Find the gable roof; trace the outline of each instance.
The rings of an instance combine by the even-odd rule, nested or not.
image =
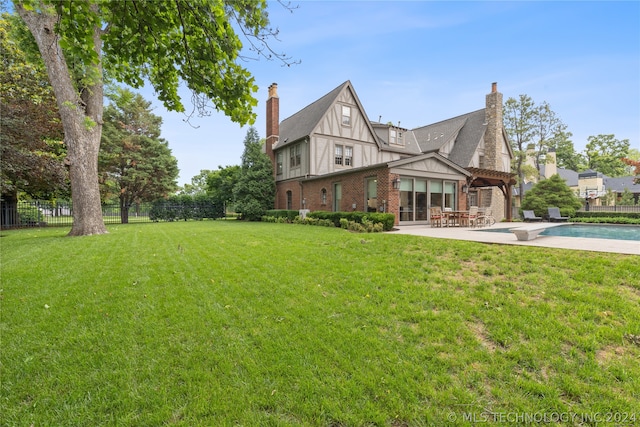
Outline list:
[[[436,123],[417,128],[412,131],[422,151],[427,152],[439,151],[445,145],[453,140],[454,144],[448,156],[450,160],[457,164],[465,167],[469,165],[477,149],[485,134],[487,126],[486,117],[486,111],[484,108]]]
[[[405,145],[394,146],[388,143],[388,125],[368,120],[366,113],[350,81],[347,80],[336,88],[280,123],[280,131],[279,140],[273,149],[280,149],[310,136],[328,111],[337,101],[342,92],[349,89],[360,111],[363,115],[373,138],[381,150],[414,156],[441,150],[443,146],[452,141],[454,143],[447,158],[461,167],[469,166],[477,149],[485,134],[487,126],[485,108],[432,124],[404,131]],[[508,138],[503,127],[503,135],[508,142]],[[507,147],[511,154],[511,146]]]
[[[452,150],[449,155],[449,159],[458,164],[465,166],[469,166],[474,155],[477,150],[480,143],[483,140],[487,127],[485,108],[466,115],[467,119],[460,131]]]
[[[274,149],[279,149],[309,136],[320,122],[344,90],[350,89],[352,95],[359,110],[365,118],[365,122],[368,127],[370,132],[376,143],[380,147],[381,145],[374,131],[363,107],[350,81],[348,80],[322,97],[307,106],[293,115],[287,118],[280,123],[279,134],[279,140]]]
[[[460,131],[467,121],[468,117],[471,113],[448,119],[443,121],[420,127],[412,130],[421,149],[425,153],[439,150],[447,143],[457,136]]]
[[[280,148],[299,140],[311,134],[313,130],[317,125],[329,108],[335,101],[342,91],[351,82],[347,81],[325,95],[291,116],[283,120],[280,124],[279,133],[279,140],[277,144],[274,148]]]

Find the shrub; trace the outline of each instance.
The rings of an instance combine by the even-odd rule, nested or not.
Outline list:
[[[204,195],[195,196],[185,195],[180,195],[154,201],[150,210],[149,216],[152,221],[166,221],[185,220],[192,219],[201,220],[205,218],[214,219],[224,217],[224,210],[222,206],[213,202],[211,197]]]
[[[283,217],[289,220],[289,222],[293,222],[295,218],[299,215],[299,211],[295,210],[274,209],[272,210],[267,210],[265,215],[274,217],[278,218]]]
[[[363,224],[363,218],[367,221],[369,221],[382,224],[382,231],[388,231],[393,228],[395,221],[395,217],[393,214],[385,213],[371,213],[355,211],[356,212],[337,212],[315,211],[309,213],[306,217],[310,217],[332,221],[336,227],[340,227],[345,228],[342,223],[341,219],[347,220],[347,224],[351,221],[359,224]]]
[[[42,221],[42,213],[38,207],[34,206],[18,206],[18,213],[20,225],[39,225]]]
[[[563,179],[557,173],[551,177],[539,182],[530,189],[524,196],[522,202],[522,210],[533,210],[537,216],[543,217],[548,216],[548,207],[558,207],[563,216],[573,217],[576,211],[582,207],[582,202],[574,194]]]

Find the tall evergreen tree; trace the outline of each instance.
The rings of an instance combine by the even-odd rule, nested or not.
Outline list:
[[[275,199],[275,183],[272,163],[266,154],[262,151],[262,147],[257,130],[253,127],[250,127],[244,141],[245,148],[242,157],[242,162],[238,180],[234,188],[234,197],[236,201],[236,210],[241,214],[241,218],[246,220],[255,221],[260,220],[267,210],[273,208]]]
[[[113,103],[105,108],[103,132],[99,158],[99,177],[103,198],[109,197],[109,193],[115,193],[119,201],[122,223],[128,223],[128,210],[134,203],[150,201],[167,196],[177,188],[176,180],[179,172],[176,158],[172,154],[167,142],[160,137],[161,118],[152,114],[150,108],[151,104],[140,95],[119,87],[111,96]]]

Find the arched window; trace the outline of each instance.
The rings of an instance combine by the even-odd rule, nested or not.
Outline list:
[[[322,188],[321,193],[321,205],[326,205],[327,201],[327,192],[326,188]]]

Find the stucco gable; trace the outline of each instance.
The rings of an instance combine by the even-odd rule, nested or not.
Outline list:
[[[350,81],[346,81],[322,97],[280,123],[280,136],[278,144],[273,148],[277,150],[295,142],[309,137],[315,133],[327,132],[322,126],[327,120],[328,115],[333,114],[336,104],[341,102],[355,105],[356,110],[355,114],[362,117],[362,124],[366,129],[366,133],[370,135],[368,139],[380,146],[378,140],[365,111]]]
[[[444,173],[455,175],[471,176],[471,173],[448,159],[436,153],[428,153],[423,155],[397,160],[387,164],[391,170],[417,171]]]

